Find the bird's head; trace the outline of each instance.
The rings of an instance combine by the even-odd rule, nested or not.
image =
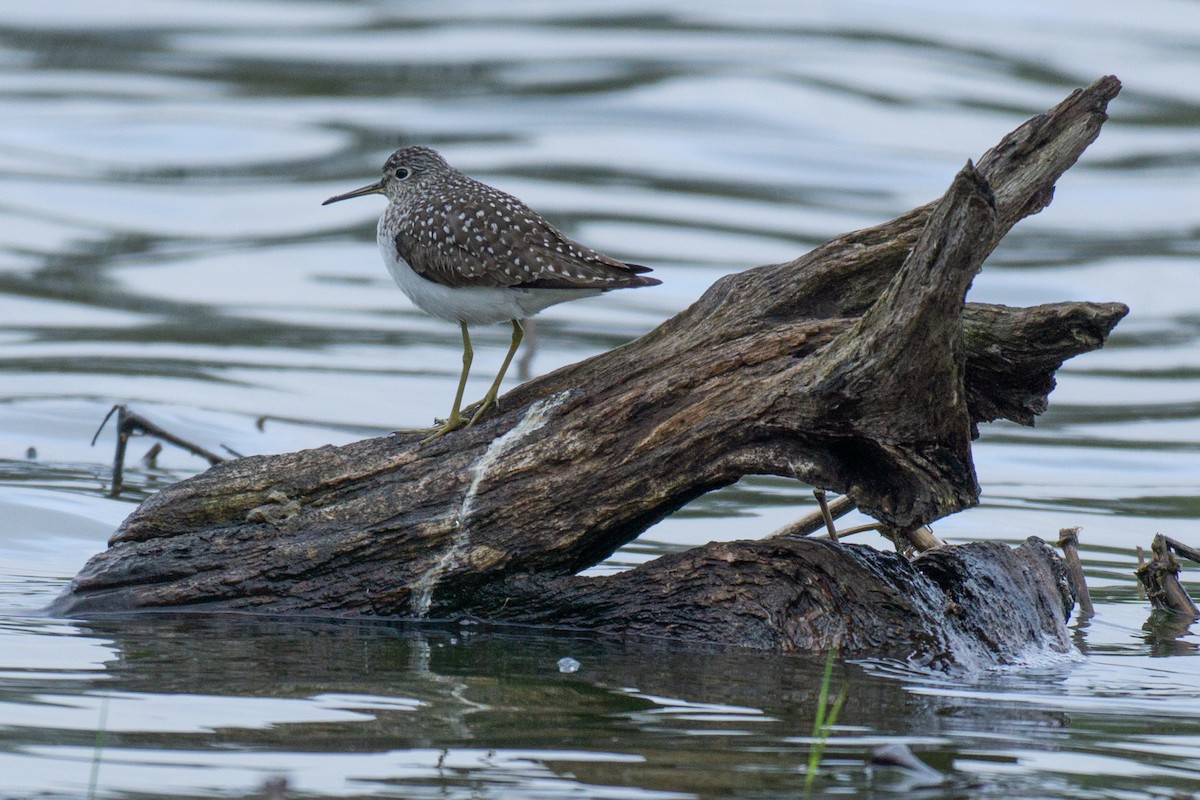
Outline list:
[[[395,151],[385,162],[381,181],[327,199],[322,206],[348,199],[373,194],[382,194],[393,202],[403,202],[419,190],[454,172],[441,155],[431,148],[420,146],[409,146]]]

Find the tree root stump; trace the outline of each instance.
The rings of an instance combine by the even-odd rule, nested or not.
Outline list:
[[[786,538],[707,545],[609,577],[577,576],[694,498],[751,474],[774,474],[845,494],[863,511],[894,529],[908,530],[977,504],[979,492],[969,447],[981,423],[1004,418],[1027,426],[1046,408],[1056,369],[1069,357],[1098,348],[1128,309],[1119,303],[1058,303],[1027,308],[965,303],[966,292],[984,260],[1015,223],[1049,204],[1056,181],[1096,137],[1121,84],[1107,76],[1025,123],[957,174],[943,198],[880,226],[844,235],[789,263],[764,266],[720,279],[690,307],[634,342],[528,382],[504,396],[498,410],[474,426],[423,444],[418,435],[393,435],[337,447],[236,459],[168,487],[141,504],[52,607],[62,615],[168,609],[422,619],[476,618],[785,650],[839,646],[853,652],[899,651],[918,660],[1011,660],[1034,643],[1068,647],[1064,625],[1072,603],[1056,557],[1036,541],[1015,549],[989,544],[937,548],[911,561],[855,545]]]

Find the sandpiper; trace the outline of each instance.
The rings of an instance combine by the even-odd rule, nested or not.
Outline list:
[[[437,319],[459,323],[463,341],[463,365],[450,415],[432,430],[431,439],[477,421],[496,401],[501,382],[522,340],[521,321],[552,305],[617,289],[657,285],[662,281],[642,274],[650,271],[647,267],[618,261],[571,240],[517,198],[478,181],[451,167],[441,155],[426,146],[412,146],[399,149],[386,160],[380,181],[328,199],[322,205],[371,194],[383,194],[389,202],[377,225],[377,240],[385,265],[398,285],[416,306]],[[468,325],[497,323],[510,320],[513,334],[508,352],[489,390],[469,419],[461,413],[462,399],[473,356]]]

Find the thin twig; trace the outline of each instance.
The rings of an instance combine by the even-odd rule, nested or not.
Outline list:
[[[921,525],[916,527],[905,530],[903,534],[918,552],[924,552],[936,548],[945,546],[946,542],[935,535],[932,530],[928,525]]]
[[[838,531],[838,541],[849,536],[861,533],[873,531],[878,531],[881,526],[877,523],[870,523],[842,529]],[[824,538],[818,535],[816,538]]]
[[[122,403],[113,406],[102,421],[91,442],[93,446],[110,418],[117,413],[117,438],[113,461],[112,480],[109,497],[118,497],[123,487],[123,478],[124,464],[128,440],[131,436],[141,434],[153,436],[188,452],[206,459],[211,466],[220,463],[226,459],[200,446],[173,434],[139,414],[131,411]]]
[[[878,530],[882,536],[892,542],[898,553],[910,559],[923,552],[940,547],[945,546],[945,542],[935,535],[929,526],[923,525],[908,529],[902,529],[881,525]]]
[[[91,446],[94,446],[100,434],[115,411],[118,415],[116,441],[112,469],[112,480],[108,497],[118,497],[123,487],[123,478],[124,462],[127,444],[130,433],[126,425],[127,407],[121,404],[113,406],[103,419],[92,439]]]
[[[830,539],[835,542],[838,541],[838,534],[828,505],[826,501],[826,495],[825,490],[818,488],[814,488],[813,493],[817,502]]]
[[[799,537],[808,536],[820,530],[826,526],[825,515],[820,509],[806,515],[800,519],[769,534],[767,538],[784,537]],[[847,496],[840,496],[827,506],[827,510],[831,519],[837,519],[855,509],[855,504]]]
[[[1137,567],[1135,570],[1135,574],[1139,574],[1145,565],[1145,556],[1143,548],[1140,545],[1136,546]],[[1146,598],[1146,590],[1139,579],[1137,586],[1139,598],[1144,599]]]
[[[161,453],[163,449],[161,442],[155,442],[149,450],[142,456],[142,465],[151,470],[157,468],[157,458]]]
[[[1176,554],[1195,562],[1200,562],[1200,550],[1197,549],[1169,537],[1164,537],[1165,544],[1173,550]]]
[[[1095,612],[1078,551],[1078,541],[1079,527],[1061,528],[1056,545],[1062,549],[1071,582],[1076,593],[1080,619],[1086,619],[1094,616]]]

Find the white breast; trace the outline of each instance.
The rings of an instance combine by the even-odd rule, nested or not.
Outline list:
[[[531,289],[496,287],[448,287],[425,278],[415,272],[405,260],[399,257],[394,243],[389,236],[382,235],[382,218],[377,239],[382,258],[390,274],[401,289],[416,306],[429,315],[448,322],[464,322],[468,324],[487,324],[527,318],[554,304],[600,294],[601,289]]]

